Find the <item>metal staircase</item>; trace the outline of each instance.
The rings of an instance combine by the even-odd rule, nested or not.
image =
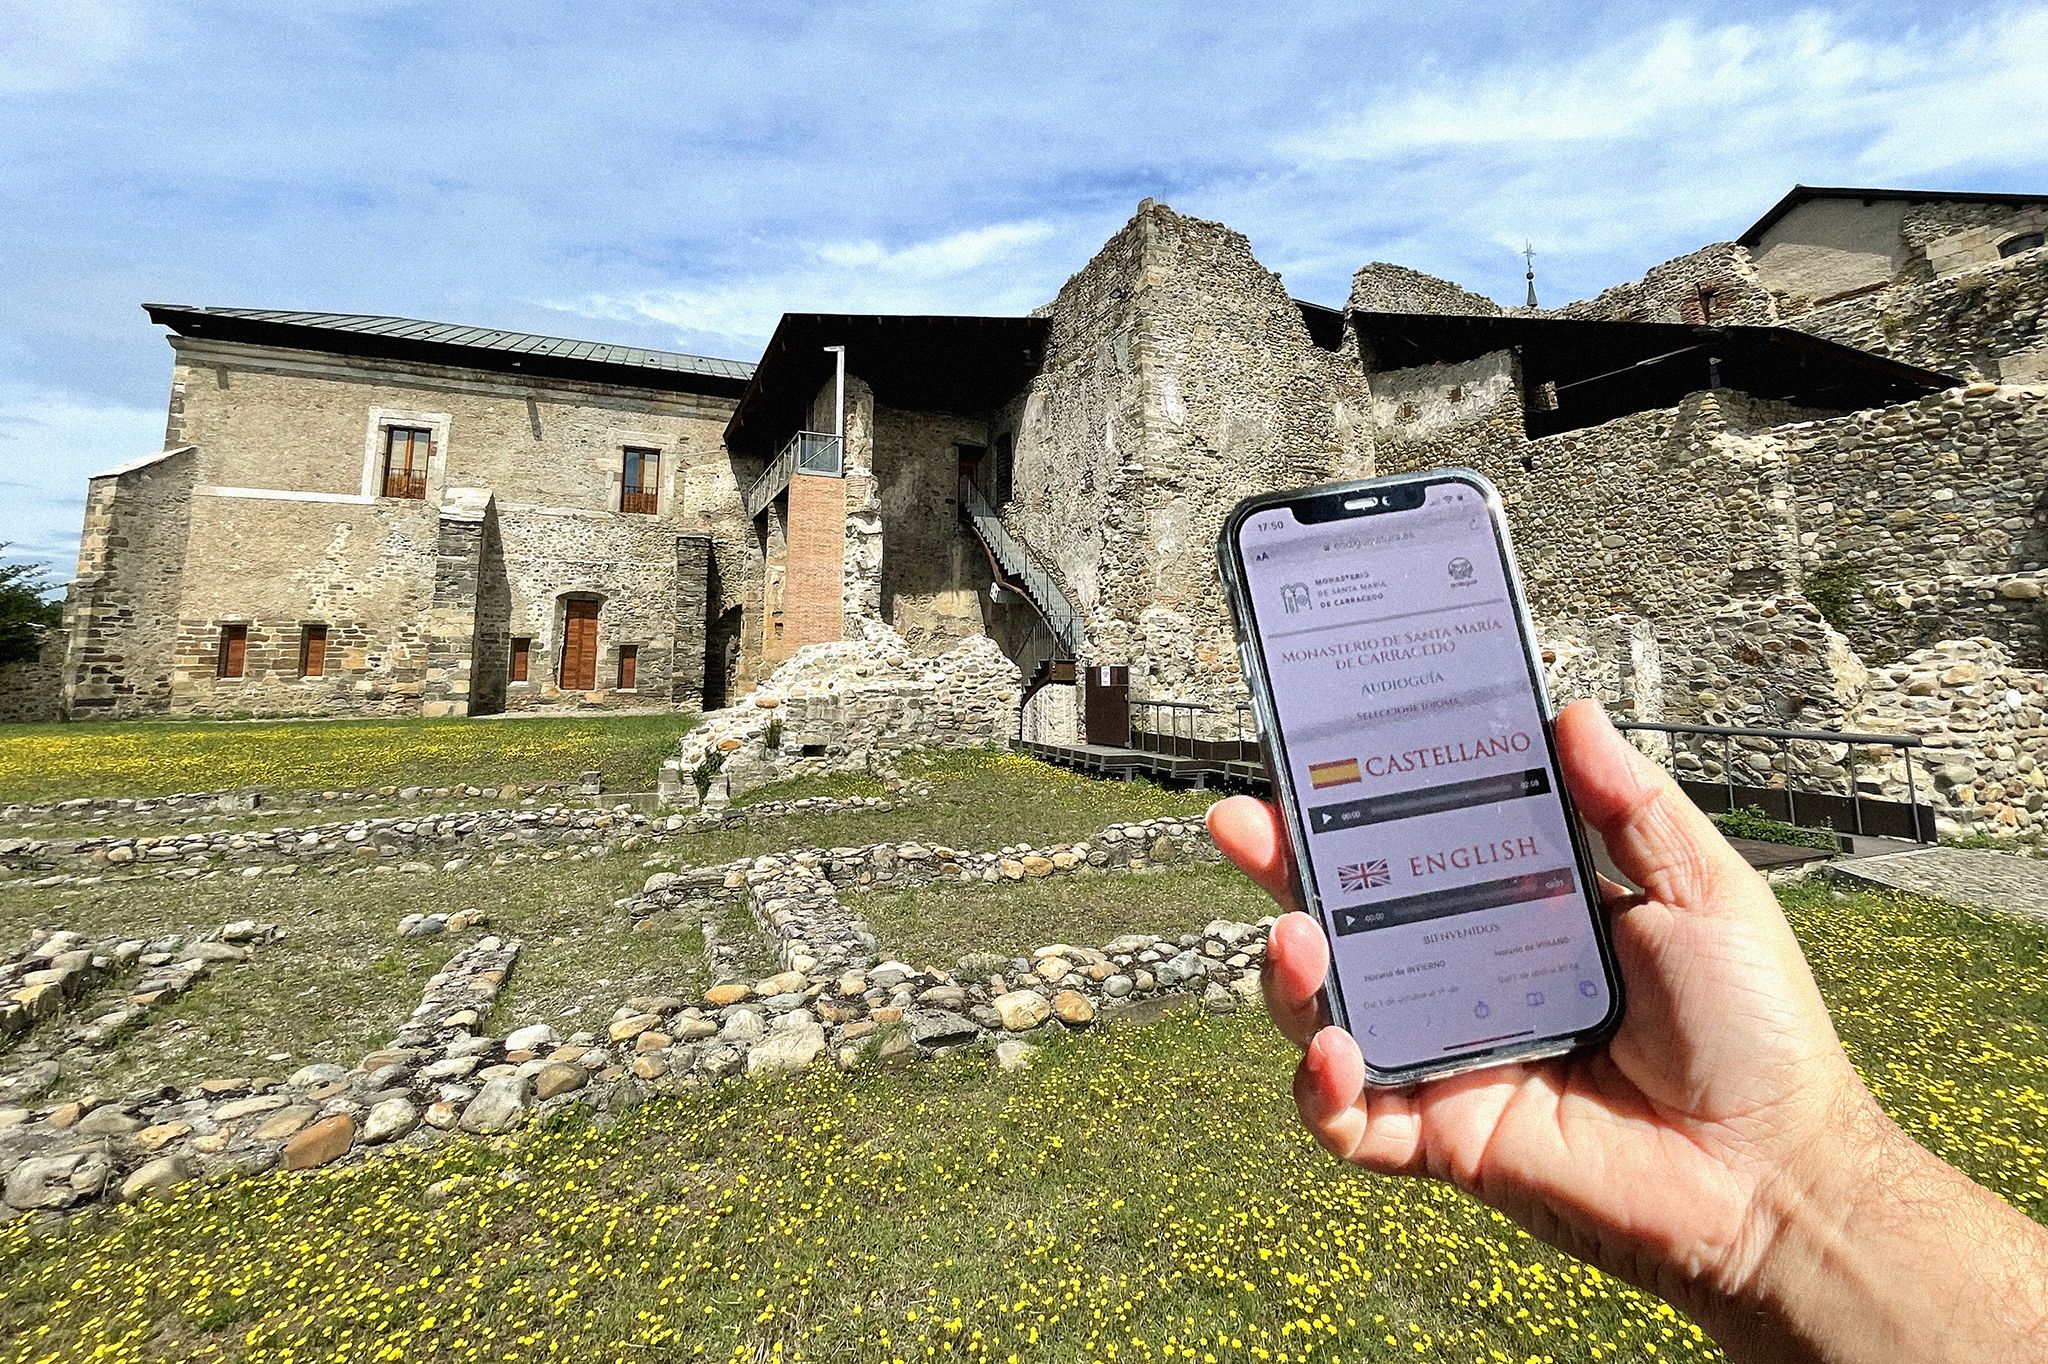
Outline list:
[[[1012,534],[972,481],[962,478],[959,489],[960,518],[987,552],[996,582],[1028,601],[1053,639],[1053,656],[1041,661],[1026,687],[1026,698],[1048,682],[1073,682],[1075,661],[1086,650],[1087,640],[1084,618],[1032,552]]]

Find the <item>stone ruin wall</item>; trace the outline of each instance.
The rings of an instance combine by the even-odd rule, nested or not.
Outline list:
[[[1836,342],[1960,377],[2015,383],[2048,383],[2048,248],[2037,249],[1938,278],[1869,292],[1785,317],[1785,325]]]
[[[1234,707],[1244,695],[1215,565],[1215,541],[1228,508],[1255,491],[1370,473],[1365,386],[1352,356],[1319,348],[1279,278],[1258,263],[1243,235],[1150,202],[1055,299],[1046,369],[1020,404],[1015,500],[1005,517],[1019,537],[1051,563],[1088,619],[1092,659],[1130,664],[1132,697],[1201,701],[1217,709],[1208,722],[1218,733],[1234,732]],[[1068,408],[1077,381],[1093,389]]]
[[[1347,311],[1366,312],[1494,316],[1506,310],[1491,299],[1445,280],[1405,266],[1373,261],[1355,271],[1347,303]]]
[[[67,632],[60,626],[45,630],[37,656],[0,666],[0,723],[31,723],[61,719]]]
[[[1892,407],[1781,427],[1772,433],[1795,494],[1801,574],[1810,584],[1836,582],[1843,602],[1834,620],[1864,657],[1883,661],[1943,639],[1989,636],[2003,641],[2023,666],[2048,669],[2048,390],[1979,384]]]
[[[181,444],[89,480],[78,567],[68,603],[69,631],[62,704],[69,715],[127,719],[170,706],[172,667],[180,612],[181,573],[195,485],[196,451]]]
[[[1700,324],[1771,324],[1776,318],[1774,298],[1760,281],[1747,249],[1733,243],[1716,243],[1653,267],[1640,279],[1609,288],[1592,299],[1575,302],[1548,315],[1569,319]],[[1703,306],[1701,290],[1709,291],[1710,298]]]
[[[916,748],[1004,747],[1017,735],[1022,681],[1015,665],[985,636],[972,636],[936,658],[919,656],[902,637],[879,622],[869,622],[861,639],[806,646],[781,665],[761,686],[726,709],[709,714],[681,740],[676,757],[664,764],[661,782],[662,803],[687,807],[725,802],[773,781],[829,773],[886,771],[893,755]]]

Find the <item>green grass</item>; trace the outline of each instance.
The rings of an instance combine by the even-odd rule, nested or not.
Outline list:
[[[1066,875],[1016,882],[939,885],[904,890],[843,893],[842,902],[867,923],[886,951],[913,963],[949,966],[969,952],[992,951],[1013,957],[1054,942],[1096,947],[1128,932],[1174,935],[1195,930],[1218,917],[1250,922],[1273,911],[1272,903],[1233,868],[1210,864],[1170,867],[1141,874],[1115,873]]]
[[[421,785],[530,783],[571,780],[586,769],[600,771],[608,791],[651,791],[661,762],[696,717],[682,714],[600,717],[217,722],[183,721],[88,722],[0,726],[0,801],[40,803],[86,796],[153,796],[185,792],[262,787],[283,791]]]
[[[926,841],[964,850],[988,850],[1020,842],[1040,846],[1090,837],[1110,822],[1169,816],[1197,820],[1216,797],[1214,793],[1173,790],[1144,781],[1122,782],[1088,777],[1001,749],[910,753],[897,763],[904,777],[928,784],[931,792],[886,813],[858,811],[790,815],[753,827],[715,831],[668,844],[687,864],[703,866],[790,848],[859,846],[886,841]],[[818,794],[866,794],[862,791],[825,791],[808,778],[758,789],[754,801]]]
[[[637,890],[645,874],[636,855],[616,853],[595,860],[466,867],[455,872],[331,874],[325,866],[291,878],[230,875],[179,882],[158,877],[38,890],[19,885],[0,891],[0,942],[10,950],[35,926],[144,938],[169,932],[198,933],[242,917],[280,924],[286,937],[260,947],[248,963],[222,965],[181,998],[147,1014],[145,1025],[104,1051],[66,1056],[57,1098],[120,1094],[148,1085],[262,1073],[281,1074],[315,1060],[351,1065],[390,1038],[420,1000],[426,981],[458,947],[481,932],[413,940],[397,936],[397,921],[407,913],[482,908],[491,918],[486,932],[523,938],[525,947],[490,1021],[499,1028],[535,1021],[599,1031],[627,995],[700,991],[709,977],[697,924],[677,922],[636,934],[612,901]]]
[[[357,1170],[229,1183],[166,1204],[109,1212],[60,1238],[0,1228],[0,1359],[258,1359],[390,1357],[519,1361],[553,1358],[803,1359],[1288,1360],[1712,1358],[1715,1349],[1668,1308],[1550,1251],[1472,1201],[1441,1186],[1366,1176],[1320,1154],[1293,1122],[1286,1083],[1293,1056],[1260,1020],[1181,1011],[1152,1026],[1117,1025],[1053,1043],[1029,1071],[1004,1075],[980,1061],[685,1090],[613,1124],[571,1120],[504,1142],[461,1141]],[[2048,1018],[2037,973],[2048,931],[1912,901],[1801,889],[1785,897],[1856,1061],[1906,1128],[2037,1218],[2048,1216]],[[424,1190],[457,1175],[468,1180],[438,1204]]]

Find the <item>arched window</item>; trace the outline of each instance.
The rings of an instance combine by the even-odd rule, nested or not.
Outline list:
[[[2010,257],[2025,251],[2044,246],[2044,231],[2034,231],[2013,236],[2000,243],[1998,248],[2001,258]]]

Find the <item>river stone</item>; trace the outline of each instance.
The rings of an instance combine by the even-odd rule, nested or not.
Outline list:
[[[588,1073],[579,1066],[562,1062],[551,1062],[544,1066],[533,1078],[533,1092],[536,1100],[544,1100],[580,1089],[588,1082]]]
[[[758,981],[753,986],[754,993],[764,998],[793,993],[800,993],[806,989],[808,984],[807,978],[800,972],[786,971]]]
[[[752,1009],[740,1008],[733,1011],[725,1020],[718,1035],[721,1041],[745,1046],[761,1040],[766,1034],[767,1028],[762,1016]]]
[[[96,1151],[83,1151],[47,1157],[31,1157],[20,1162],[7,1177],[1,1196],[9,1207],[21,1210],[60,1209],[97,1194],[104,1185],[111,1171],[110,1160]]]
[[[997,997],[990,1004],[999,1016],[1005,1029],[1015,1032],[1028,1030],[1044,1023],[1051,1015],[1051,1008],[1045,996],[1030,990],[1015,990]]]
[[[81,1135],[115,1136],[129,1134],[141,1130],[145,1125],[142,1120],[115,1106],[105,1106],[93,1110],[82,1117],[75,1125],[74,1130]]]
[[[259,1114],[272,1112],[286,1106],[289,1101],[284,1095],[262,1094],[227,1102],[215,1110],[212,1116],[218,1121],[225,1122]]]
[[[705,992],[704,1001],[706,1005],[717,1008],[723,1008],[743,1001],[753,995],[752,987],[742,983],[729,983],[714,986]]]
[[[343,1113],[324,1118],[301,1131],[284,1145],[282,1153],[283,1164],[287,1170],[302,1170],[328,1165],[347,1153],[354,1141],[357,1126],[353,1116]]]
[[[1040,1049],[1032,1044],[1016,1040],[1007,1040],[996,1045],[995,1054],[998,1065],[1003,1071],[1015,1071],[1027,1068]]]
[[[366,1144],[379,1144],[400,1138],[410,1133],[419,1123],[420,1115],[416,1106],[406,1097],[394,1096],[379,1102],[369,1109],[361,1137]]]
[[[941,1047],[970,1041],[979,1035],[979,1029],[974,1023],[958,1014],[935,1008],[906,1010],[904,1021],[910,1038],[918,1044],[929,1047]]]
[[[280,1109],[265,1118],[254,1130],[255,1139],[266,1141],[278,1141],[291,1137],[307,1126],[317,1116],[318,1110],[315,1106],[300,1104]]]
[[[1050,1006],[1053,1013],[1062,1023],[1076,1027],[1084,1026],[1092,1021],[1095,1011],[1094,1006],[1086,996],[1075,990],[1061,990],[1050,999]]]
[[[497,1076],[488,1081],[462,1113],[459,1124],[464,1130],[477,1133],[494,1134],[509,1130],[523,1121],[530,1094],[530,1081],[520,1076],[513,1074]]]
[[[778,1026],[768,1037],[754,1046],[747,1055],[747,1073],[751,1075],[798,1071],[810,1065],[827,1048],[823,1026],[803,1015],[791,1014],[778,1021]]]
[[[201,1168],[191,1158],[181,1155],[165,1155],[147,1162],[128,1175],[121,1185],[119,1196],[122,1201],[130,1201],[152,1195],[160,1195],[199,1176]]]
[[[558,1043],[559,1037],[555,1029],[548,1024],[534,1024],[514,1030],[504,1038],[506,1051],[520,1051],[539,1052]]]

